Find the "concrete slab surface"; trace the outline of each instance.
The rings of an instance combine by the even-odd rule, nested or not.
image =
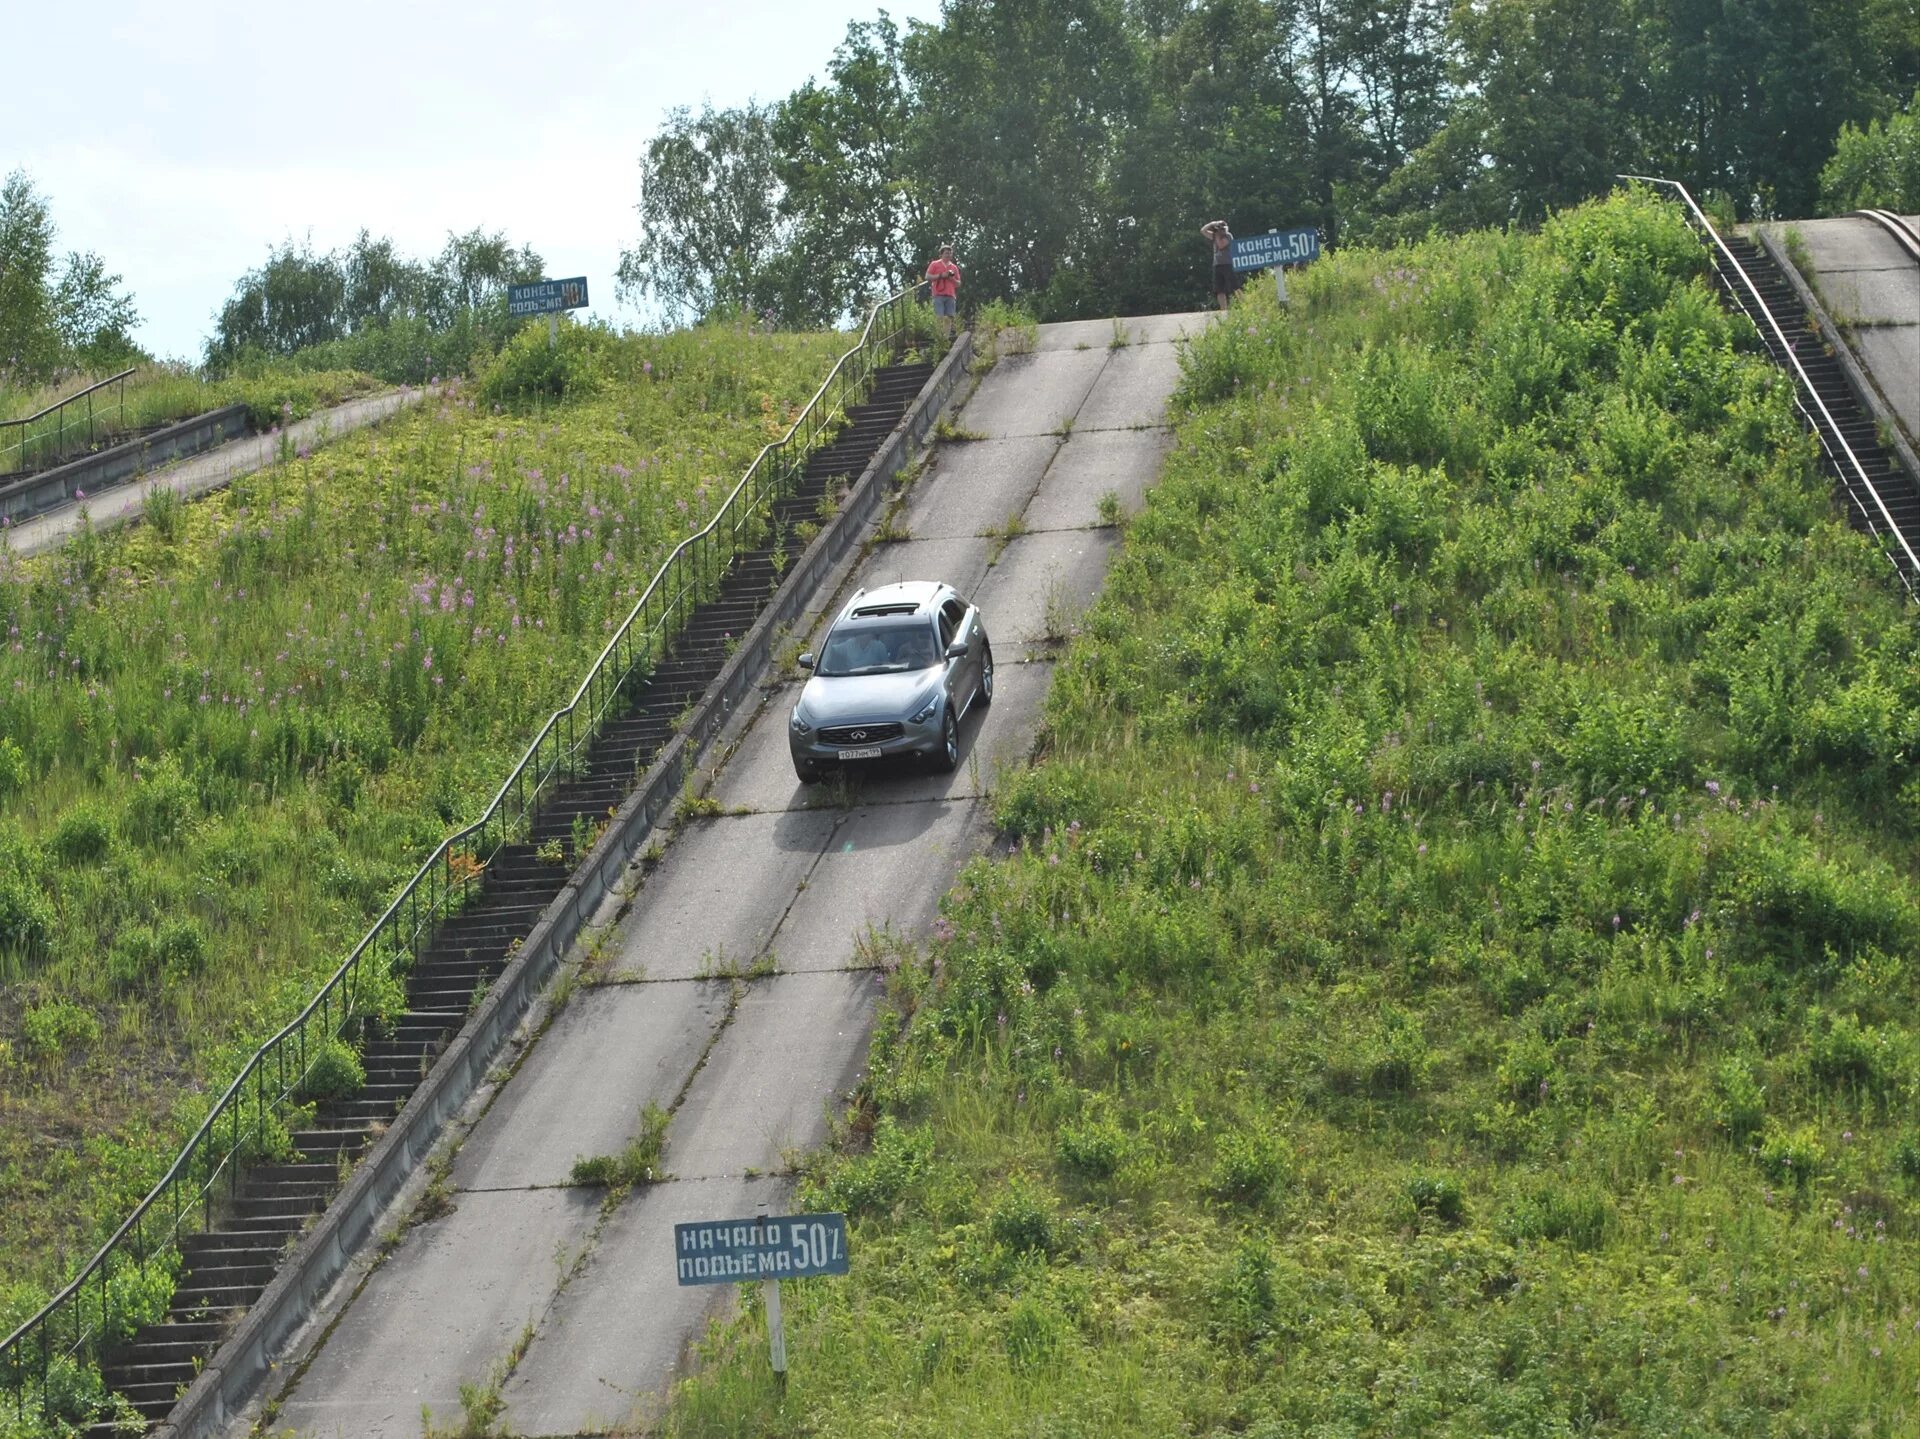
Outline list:
[[[1066,351],[1104,350],[1112,344],[1117,333],[1127,333],[1132,322],[1123,320],[1100,319],[1059,322],[1040,327],[1032,348],[1034,353]]]
[[[1113,530],[1063,530],[1024,535],[1012,541],[982,587],[977,602],[991,618],[990,632],[999,646],[1003,635],[1009,641],[1037,644],[1064,637],[1075,629],[1100,588],[1111,553],[1119,542]]]
[[[1060,437],[1051,434],[1010,439],[943,443],[923,483],[917,484],[904,511],[904,527],[916,538],[929,539],[974,536],[1023,513],[1062,443]]]
[[[966,861],[986,845],[989,835],[973,803],[894,802],[865,805],[846,817],[774,943],[780,974],[815,973],[872,964],[880,959],[889,938],[916,945],[930,933],[940,899]],[[885,788],[875,784],[866,791],[878,798]]]
[[[1179,359],[1176,347],[1165,344],[1142,344],[1113,349],[1075,420],[1073,433],[1161,426],[1165,423],[1168,398],[1179,378]]]
[[[687,1341],[703,1332],[709,1317],[731,1311],[737,1292],[736,1285],[678,1286],[674,1281],[673,1225],[694,1220],[752,1217],[763,1203],[775,1214],[788,1209],[791,1183],[783,1177],[729,1178],[670,1181],[633,1194],[608,1221],[588,1264],[556,1302],[504,1392],[508,1432],[531,1436],[572,1436],[645,1421],[657,1411],[662,1393],[687,1371]]]
[[[585,986],[578,988],[462,1147],[450,1176],[455,1188],[462,1191],[566,1185],[575,1159],[618,1152],[637,1134],[646,1104],[672,1105],[729,1010],[729,987],[722,981],[687,982]]]
[[[1137,344],[1170,343],[1197,333],[1218,320],[1220,312],[1213,310],[1197,310],[1133,318],[1126,322],[1127,331]]]
[[[827,811],[828,824],[838,802],[825,786],[801,784],[794,773],[786,730],[788,717],[802,687],[797,683],[784,686],[769,695],[760,720],[746,733],[717,776],[711,797],[726,812],[744,810],[776,816],[791,811]]]
[[[657,867],[643,879],[631,911],[609,943],[608,976],[668,980],[704,978],[734,965],[745,967],[759,955],[829,839],[835,822],[832,814],[787,813],[782,806],[767,805],[767,812],[696,819],[682,826]],[[784,708],[776,732],[784,745]],[[786,776],[789,786],[798,785],[789,765]]]
[[[983,537],[952,537],[941,539],[913,539],[878,546],[857,566],[855,587],[872,588],[905,580],[938,579],[951,584],[964,595],[971,596],[978,588],[989,567],[993,544]]]
[[[1027,509],[1026,520],[1028,532],[1101,526],[1100,504],[1104,495],[1114,494],[1125,514],[1139,513],[1147,491],[1157,479],[1174,440],[1170,429],[1114,429],[1083,432],[1077,429],[1055,457],[1041,489]]]
[[[368,1283],[277,1414],[272,1430],[321,1439],[419,1439],[423,1406],[432,1408],[442,1424],[459,1421],[459,1384],[484,1381],[528,1325],[537,1323],[557,1292],[565,1265],[579,1254],[598,1218],[600,1191],[544,1189],[488,1192],[460,1196],[453,1213],[413,1229]]]
[[[1106,349],[1084,351],[1050,351],[1003,357],[984,378],[962,412],[961,426],[995,439],[1058,433],[1077,413],[1107,360]]]
[[[664,1160],[668,1172],[678,1178],[707,1178],[780,1169],[787,1151],[815,1147],[826,1137],[826,1112],[849,1094],[863,1071],[872,1016],[883,993],[884,977],[876,971],[785,974],[751,981],[676,1117]]]

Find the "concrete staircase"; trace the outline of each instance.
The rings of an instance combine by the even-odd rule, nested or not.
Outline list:
[[[1826,465],[1846,500],[1849,519],[1855,528],[1881,537],[1897,570],[1911,593],[1920,583],[1920,575],[1899,546],[1884,537],[1889,524],[1879,509],[1882,503],[1909,548],[1920,555],[1920,489],[1892,451],[1881,443],[1873,417],[1858,401],[1827,339],[1809,325],[1808,313],[1791,283],[1768,253],[1752,239],[1729,235],[1723,241],[1757,288],[1837,429],[1822,436],[1831,446],[1836,434],[1854,451],[1879,502],[1866,492],[1850,466],[1835,465],[1829,455]],[[1744,298],[1744,287],[1715,254],[1715,272],[1727,294]],[[1787,352],[1763,325],[1760,336],[1774,362],[1787,367]],[[1816,417],[1816,428],[1827,428]]]

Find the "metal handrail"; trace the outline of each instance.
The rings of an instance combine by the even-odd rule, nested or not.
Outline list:
[[[570,770],[631,675],[654,664],[694,606],[713,591],[766,505],[796,477],[805,459],[867,386],[879,349],[903,330],[906,304],[923,286],[915,284],[873,304],[856,344],[842,355],[784,435],[763,447],[710,521],[671,551],[565,706],[552,714],[478,820],[446,837],[300,1014],[258,1048],[213,1107],[162,1179],[77,1276],[0,1344],[0,1389],[14,1387],[17,1413],[25,1414],[30,1368],[38,1368],[42,1415],[46,1414],[48,1378],[58,1366],[84,1364],[93,1338],[126,1318],[115,1313],[114,1282],[133,1266],[145,1276],[167,1253],[196,1209],[210,1228],[220,1180],[235,1194],[244,1163],[274,1148],[281,1109],[299,1091],[324,1040],[340,1036],[365,1015],[366,986],[390,975],[392,960],[415,960],[437,919],[468,895],[487,864],[530,818],[543,790]]]
[[[1920,559],[1899,529],[1880,494],[1801,365],[1798,356],[1751,279],[1682,183],[1666,178],[1624,174],[1617,179],[1672,189],[1682,200],[1696,229],[1706,234],[1726,266],[1739,277],[1751,300],[1751,305],[1736,292],[1735,299],[1764,338],[1770,330],[1783,360],[1797,380],[1795,402],[1850,491],[1855,489],[1856,480],[1886,523],[1886,535],[1881,534],[1865,504],[1856,500],[1869,527],[1884,544],[1888,534],[1906,557],[1906,569],[1895,560],[1894,570],[1911,598],[1920,575]]]
[[[125,381],[134,374],[137,367],[130,367],[120,373],[101,380],[76,393],[23,418],[0,421],[0,434],[10,428],[20,428],[22,437],[11,445],[0,445],[0,456],[10,449],[19,451],[21,463],[17,468],[25,469],[27,447],[34,442],[30,427],[56,414],[60,416],[60,422],[51,452],[57,456],[64,447],[66,432],[65,409],[83,400],[87,401],[87,431],[89,444],[94,437],[94,413],[92,395],[110,385],[119,385],[118,405],[122,422],[125,415]]]

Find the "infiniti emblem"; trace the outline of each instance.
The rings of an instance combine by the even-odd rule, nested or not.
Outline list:
[[[849,739],[856,741],[867,739],[867,731],[861,729],[850,732]]]

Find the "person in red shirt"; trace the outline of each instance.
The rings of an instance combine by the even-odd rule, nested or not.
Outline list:
[[[940,247],[938,257],[927,267],[926,278],[930,284],[935,315],[940,323],[943,335],[950,339],[957,314],[957,291],[961,281],[961,270],[953,258],[953,245],[945,244]]]

